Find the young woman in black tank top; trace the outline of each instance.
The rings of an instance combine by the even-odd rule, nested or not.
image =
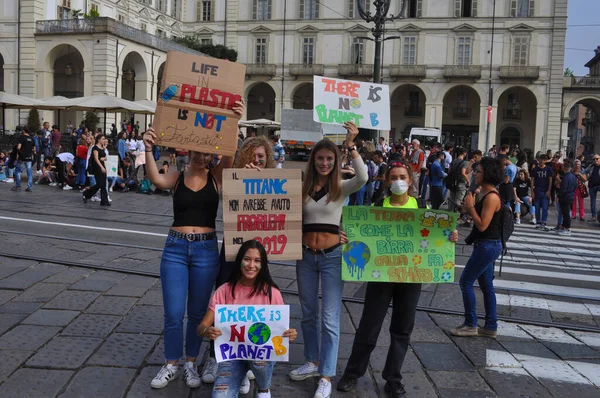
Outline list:
[[[186,383],[190,388],[198,388],[201,382],[196,367],[196,360],[202,340],[195,331],[204,317],[210,298],[212,289],[219,271],[218,245],[215,230],[215,222],[219,201],[219,193],[221,189],[223,169],[231,167],[233,163],[233,157],[223,157],[217,166],[210,170],[213,154],[191,151],[189,169],[180,173],[159,174],[152,150],[156,137],[154,129],[149,129],[144,136],[147,176],[157,188],[164,190],[173,189],[174,221],[165,244],[160,267],[164,310],[164,328],[165,364],[151,383],[152,388],[162,388],[178,376],[180,359],[183,355],[183,319],[187,309],[188,319],[186,333],[184,375]],[[236,102],[233,111],[240,116],[244,113],[244,102]]]
[[[465,320],[463,325],[449,331],[452,335],[466,337],[473,336],[496,337],[497,331],[496,298],[493,285],[494,271],[494,264],[501,252],[502,248],[500,227],[502,203],[498,192],[495,187],[503,181],[504,174],[499,159],[484,157],[474,171],[476,184],[481,187],[481,198],[477,205],[470,191],[463,200],[463,211],[473,218],[474,226],[470,238],[474,245],[472,253],[461,275],[459,283],[462,293],[465,310]],[[484,328],[477,328],[476,299],[473,284],[477,279],[483,295],[486,315]]]

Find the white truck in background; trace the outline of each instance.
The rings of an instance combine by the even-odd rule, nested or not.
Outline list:
[[[323,138],[321,124],[313,121],[313,110],[287,109],[282,109],[280,135],[281,142],[285,149],[287,155],[293,160],[300,160],[308,157],[315,143],[319,141]]]

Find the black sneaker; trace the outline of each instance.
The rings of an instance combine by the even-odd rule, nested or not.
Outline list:
[[[29,187],[25,189],[25,192],[32,192],[32,188],[29,188]]]
[[[386,382],[385,387],[384,385],[384,390],[390,398],[404,398],[407,396],[403,385],[399,382]]]
[[[342,377],[338,382],[336,387],[338,391],[344,392],[348,392],[353,391],[357,383],[357,379],[349,379],[344,376],[342,376]]]
[[[15,186],[11,188],[11,191],[21,191],[21,187],[20,187]]]
[[[85,192],[83,192],[82,195],[82,199],[85,205],[86,202],[87,203],[88,200],[85,194]]]

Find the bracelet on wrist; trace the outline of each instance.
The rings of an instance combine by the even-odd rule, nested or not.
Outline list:
[[[151,150],[145,150],[146,153],[150,153],[154,151]]]

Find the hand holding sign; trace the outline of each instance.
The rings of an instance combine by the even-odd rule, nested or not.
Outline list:
[[[349,147],[354,146],[354,141],[359,132],[358,127],[352,122],[346,122],[345,124],[344,122],[344,127],[347,131],[347,135],[345,141],[346,146]]]

